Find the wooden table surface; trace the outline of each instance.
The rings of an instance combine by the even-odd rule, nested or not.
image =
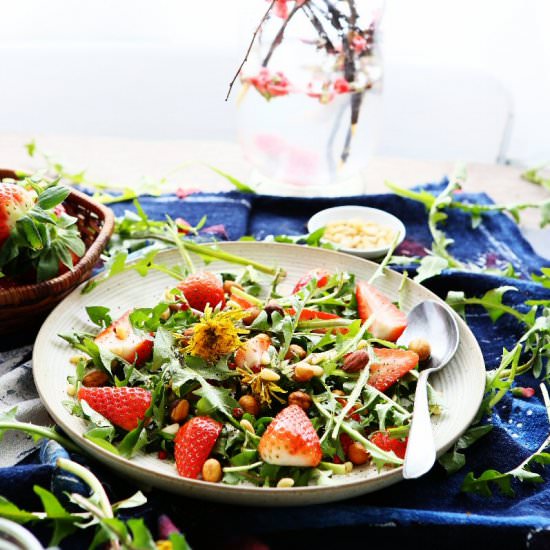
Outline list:
[[[97,137],[43,136],[0,134],[0,167],[32,170],[44,167],[44,159],[28,157],[24,144],[35,138],[38,149],[61,161],[70,171],[77,172],[86,168],[87,175],[91,180],[132,186],[145,180],[155,182],[168,175],[170,182],[177,186],[199,188],[203,190],[223,190],[231,188],[223,179],[204,165],[210,164],[246,182],[250,174],[250,167],[244,159],[238,144],[219,141],[160,140],[150,141]],[[519,168],[497,165],[473,163],[467,165],[468,177],[464,190],[488,193],[496,202],[503,203],[538,201],[548,198],[548,191],[538,186],[521,180]],[[366,193],[385,192],[384,180],[389,180],[403,187],[428,182],[436,182],[453,171],[454,162],[426,161],[396,158],[374,158],[365,171]],[[522,226],[530,232],[538,226],[539,214],[536,210],[527,210],[522,217]],[[550,235],[546,231],[537,238],[550,239]]]

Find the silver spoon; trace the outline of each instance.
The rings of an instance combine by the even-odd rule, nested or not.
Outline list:
[[[407,328],[397,341],[398,345],[407,345],[413,340],[421,338],[429,342],[431,349],[431,356],[425,363],[425,367],[419,373],[415,394],[413,412],[403,469],[403,477],[407,479],[418,478],[430,470],[436,460],[436,451],[429,409],[427,389],[428,378],[430,374],[443,368],[449,362],[456,352],[459,341],[459,333],[456,321],[446,307],[432,300],[427,300],[415,306],[408,315]]]

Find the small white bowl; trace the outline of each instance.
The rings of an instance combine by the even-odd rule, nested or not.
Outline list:
[[[323,227],[328,223],[336,221],[356,219],[375,222],[381,225],[391,228],[399,234],[397,244],[398,245],[405,239],[406,231],[404,224],[395,216],[383,210],[367,207],[349,205],[329,208],[321,211],[312,216],[308,222],[307,227],[310,233],[315,231]],[[366,258],[379,258],[385,255],[391,246],[387,245],[379,248],[362,249],[342,247],[337,243],[327,240],[325,240],[341,251],[361,257]]]

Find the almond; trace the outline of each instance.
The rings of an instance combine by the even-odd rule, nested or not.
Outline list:
[[[98,369],[96,369],[89,372],[83,377],[82,381],[82,385],[88,387],[100,387],[105,385],[109,382],[109,377],[107,373]]]
[[[369,361],[369,355],[367,351],[362,349],[363,350],[357,350],[346,355],[344,358],[342,369],[347,372],[357,372],[365,368]]]

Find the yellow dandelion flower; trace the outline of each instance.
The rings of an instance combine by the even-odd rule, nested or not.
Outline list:
[[[241,383],[249,385],[252,392],[261,403],[269,406],[271,403],[273,398],[283,404],[286,401],[276,394],[279,393],[288,393],[273,381],[262,378],[261,371],[256,373],[246,366],[236,368],[237,373],[241,376]]]
[[[188,344],[183,351],[202,358],[209,362],[217,360],[222,356],[233,352],[242,345],[239,335],[248,333],[249,331],[235,325],[246,313],[243,311],[221,311],[213,312],[211,307],[207,306],[200,321],[194,325],[192,334]]]

